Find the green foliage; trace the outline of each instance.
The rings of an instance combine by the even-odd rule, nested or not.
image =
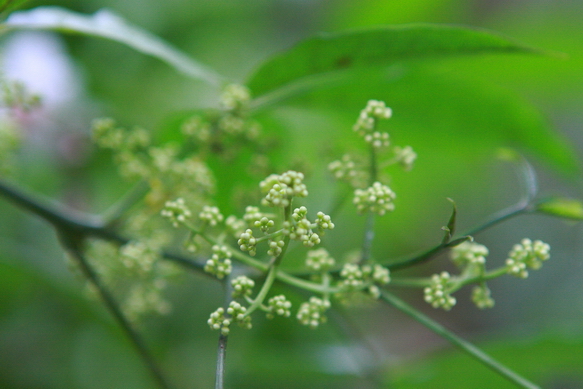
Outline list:
[[[261,96],[293,82],[297,82],[304,78],[345,70],[354,70],[376,66],[387,66],[412,58],[416,59],[439,56],[471,55],[493,53],[535,53],[537,50],[515,43],[495,33],[475,29],[452,26],[428,25],[389,26],[370,30],[325,34],[312,38],[298,44],[293,48],[272,58],[260,66],[247,83],[256,96]]]

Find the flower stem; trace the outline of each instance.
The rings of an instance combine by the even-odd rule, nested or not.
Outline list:
[[[502,364],[469,342],[459,337],[441,325],[392,294],[386,291],[381,291],[381,297],[382,299],[413,318],[467,353],[474,358],[497,373],[515,384],[519,387],[529,389],[540,389],[540,387],[526,379]]]

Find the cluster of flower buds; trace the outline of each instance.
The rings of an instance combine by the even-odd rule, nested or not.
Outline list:
[[[221,307],[212,313],[211,314],[207,322],[211,329],[216,330],[221,330],[222,335],[228,335],[230,331],[230,324],[234,321],[241,327],[245,329],[250,329],[252,326],[251,321],[251,317],[246,315],[247,309],[239,303],[235,301],[231,301],[226,311]]]
[[[297,318],[301,324],[306,325],[314,329],[327,321],[327,317],[323,314],[330,308],[330,302],[327,300],[323,300],[319,298],[312,296],[308,302],[303,302],[297,314]]]
[[[244,213],[243,219],[249,226],[253,226],[253,224],[257,221],[261,220],[262,217],[264,217],[264,214],[260,211],[258,207],[252,206],[247,206],[245,210],[245,215]]]
[[[257,240],[253,235],[253,231],[250,229],[246,229],[240,236],[237,242],[239,247],[242,251],[248,251],[250,255],[256,255],[256,248]]]
[[[204,269],[207,273],[215,275],[219,280],[230,274],[232,270],[232,264],[231,260],[232,254],[229,249],[225,246],[214,245],[212,248],[213,253],[210,259],[208,259],[204,267]]]
[[[349,290],[353,290],[359,288],[363,283],[363,273],[359,266],[355,264],[347,263],[343,267],[340,273],[340,277],[342,278],[341,285],[345,288]]]
[[[491,296],[491,291],[484,282],[483,284],[476,286],[472,289],[472,297],[471,295],[472,300],[477,307],[481,309],[492,308],[495,303]]]
[[[229,231],[233,236],[237,238],[244,232],[246,228],[246,224],[244,220],[239,219],[235,216],[233,215],[229,215],[225,221],[225,225]]]
[[[328,166],[329,170],[337,180],[343,180],[351,182],[357,174],[356,165],[349,154],[345,154],[341,159],[331,162]]]
[[[461,267],[469,265],[481,265],[485,264],[489,252],[486,246],[472,242],[466,241],[458,245],[453,248],[450,253],[451,259],[457,266]]]
[[[191,217],[191,212],[187,206],[182,198],[178,198],[178,199],[174,201],[170,201],[166,202],[164,207],[161,213],[162,216],[168,218],[171,222],[174,227],[177,227],[181,224],[185,223],[187,218]]]
[[[267,319],[273,319],[276,315],[285,317],[289,317],[291,314],[291,306],[292,306],[291,302],[286,299],[285,295],[280,295],[272,297],[268,300],[268,304]]]
[[[399,147],[401,146],[395,146],[393,149],[395,161],[397,162],[407,171],[411,170],[416,159],[418,155],[414,151],[411,146]]]
[[[222,93],[220,97],[221,104],[225,109],[230,110],[236,110],[240,109],[246,105],[251,99],[251,95],[249,89],[243,85],[234,83],[225,86]]]
[[[210,123],[203,119],[201,116],[195,115],[186,120],[181,126],[181,131],[184,136],[194,138],[195,141],[200,142],[206,142],[210,140],[211,134],[211,127]]]
[[[456,303],[456,298],[450,295],[451,289],[451,277],[449,273],[444,271],[440,274],[434,274],[431,279],[431,284],[424,289],[424,298],[426,302],[430,304],[435,308],[442,308],[445,310],[450,310]]]
[[[206,223],[212,227],[216,226],[218,224],[223,221],[224,217],[219,211],[218,207],[205,205],[199,215],[200,220]]]
[[[376,121],[380,119],[389,119],[392,115],[392,110],[386,106],[384,102],[376,100],[369,100],[366,107],[361,111],[357,121],[353,128],[353,130],[363,137],[367,143],[371,144],[375,148],[385,147],[389,145],[389,137],[388,133],[384,132],[375,131],[376,125]]]
[[[307,218],[307,208],[303,206],[294,210],[291,216],[291,220],[283,222],[283,234],[288,235],[290,239],[300,241],[305,247],[312,247],[317,244],[319,244],[321,240],[320,238],[325,234],[326,230],[332,230],[335,226],[330,217],[322,212],[318,212],[317,217],[314,223],[311,223]],[[313,231],[314,227],[318,232]]]
[[[269,248],[267,252],[267,254],[271,256],[271,257],[275,257],[279,256],[282,252],[285,245],[285,242],[282,240],[276,240],[270,239],[269,242]]]
[[[158,259],[159,255],[157,251],[146,243],[139,241],[132,241],[120,247],[120,260],[127,269],[135,269],[142,273],[148,273],[152,271],[154,264]]]
[[[361,289],[366,286],[370,295],[376,299],[380,297],[380,290],[378,285],[387,285],[390,281],[390,273],[388,269],[378,264],[372,265],[366,265],[360,266],[355,264],[347,263],[343,267],[340,273],[341,280],[339,282],[339,286],[343,288],[345,293]]]
[[[317,272],[326,272],[335,265],[335,261],[330,255],[327,250],[323,248],[308,251],[306,261],[306,266],[311,270]]]
[[[550,258],[550,246],[547,244],[539,240],[533,242],[529,239],[523,239],[520,244],[516,244],[510,252],[509,257],[506,261],[507,273],[522,278],[528,278],[528,273],[527,268],[538,269],[542,266],[542,263]]]
[[[229,327],[231,323],[231,320],[225,317],[225,312],[224,308],[220,307],[215,311],[211,314],[207,322],[212,330],[221,330],[223,335],[228,335],[230,331]]]
[[[232,289],[233,287],[232,297],[235,298],[249,296],[251,293],[255,285],[254,281],[246,276],[239,276],[231,281]]]
[[[251,317],[246,314],[247,308],[235,301],[231,301],[227,309],[227,313],[236,321],[239,326],[245,329],[250,329],[252,326],[251,321]]]
[[[274,227],[275,223],[274,221],[264,216],[260,220],[256,220],[253,224],[254,227],[259,228],[262,232],[266,233],[270,228]]]
[[[353,202],[356,206],[359,213],[371,212],[382,216],[387,212],[393,211],[395,207],[393,202],[396,197],[395,193],[387,186],[382,184],[379,182],[375,182],[372,186],[366,189],[355,189]]]
[[[303,183],[304,175],[301,173],[293,171],[289,171],[280,175],[272,174],[259,184],[263,193],[267,193],[265,197],[262,201],[262,204],[266,206],[277,207],[286,207],[290,205],[290,202],[293,197],[307,197],[308,193],[306,186]]]

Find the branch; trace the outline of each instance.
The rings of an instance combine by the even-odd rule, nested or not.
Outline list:
[[[61,205],[51,205],[12,186],[0,180],[0,195],[4,196],[20,207],[42,218],[51,224],[58,231],[62,233],[71,234],[84,239],[94,237],[124,245],[131,240],[120,235],[100,218],[94,215],[85,214],[71,209]],[[204,265],[183,256],[168,251],[164,251],[160,254],[163,258],[177,263],[188,268],[193,269],[205,274],[203,270]]]
[[[420,254],[413,257],[387,264],[385,266],[393,271],[403,269],[428,261],[446,249],[457,245],[468,239],[468,237],[483,231],[506,220],[519,215],[528,213],[533,211],[532,204],[522,201],[521,202],[505,209],[499,212],[494,215],[484,223],[467,231],[463,237],[450,241],[446,243],[442,243]]]

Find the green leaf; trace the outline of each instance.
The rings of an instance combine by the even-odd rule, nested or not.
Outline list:
[[[77,13],[58,7],[49,6],[36,8],[26,11],[21,11],[11,14],[2,27],[6,30],[53,30],[68,33],[73,33],[104,38],[124,44],[144,54],[155,57],[165,62],[180,72],[192,78],[207,82],[213,85],[220,85],[222,78],[216,72],[199,63],[170,45],[158,37],[136,26],[131,25],[118,15],[108,10],[103,9],[90,16]]]
[[[342,83],[315,90],[293,99],[291,104],[338,115],[346,123],[333,129],[331,133],[322,135],[339,143],[338,131],[343,131],[348,136],[359,112],[370,98],[385,101],[393,110],[393,118],[380,125],[387,129],[395,145],[411,145],[419,156],[415,168],[416,176],[427,167],[427,183],[434,188],[445,187],[461,180],[460,175],[468,171],[467,164],[473,161],[481,164],[491,158],[499,147],[515,148],[529,159],[547,164],[571,179],[581,174],[580,163],[571,142],[549,127],[548,123],[533,105],[512,91],[484,80],[468,79],[433,69],[431,62],[401,64],[393,75],[383,71],[370,71],[346,78]],[[433,165],[441,167],[442,171],[438,176],[434,173]],[[453,181],[447,183],[447,177],[451,177]],[[445,193],[445,197],[452,195]]]
[[[271,58],[261,66],[249,80],[248,85],[256,97],[311,76],[307,84],[317,84],[317,80],[312,77],[341,71],[376,66],[387,66],[403,60],[437,56],[446,56],[468,54],[497,53],[535,53],[539,51],[516,43],[498,34],[484,30],[448,25],[420,24],[389,26],[372,29],[319,35],[300,43],[288,50]]]
[[[536,209],[537,211],[551,215],[563,218],[577,220],[583,220],[583,202],[575,199],[567,198],[551,198],[543,201],[537,204]]]
[[[452,213],[448,222],[447,226],[442,227],[442,230],[446,232],[445,233],[442,243],[444,244],[448,243],[451,239],[451,238],[455,233],[455,226],[456,222],[457,210],[456,204],[452,199],[448,198],[447,200],[451,202],[453,207],[452,209]]]

